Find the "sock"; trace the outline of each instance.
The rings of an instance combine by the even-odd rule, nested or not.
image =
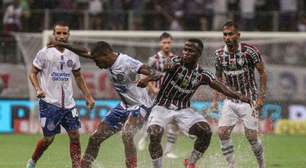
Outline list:
[[[80,168],[81,152],[80,142],[70,142],[70,155],[72,162],[72,168]]]
[[[166,154],[171,152],[172,150],[172,148],[176,141],[177,137],[176,133],[173,127],[175,127],[171,125],[167,132],[167,141],[164,152]]]
[[[162,168],[162,157],[152,160],[153,168]]]
[[[48,147],[48,145],[45,141],[41,140],[39,140],[36,145],[35,151],[34,152],[32,156],[32,159],[35,164],[38,160],[39,160],[43,153]]]
[[[263,168],[265,167],[264,162],[264,155],[263,146],[261,142],[257,140],[252,140],[254,141],[250,141],[251,147],[254,154],[257,160],[259,167],[259,168]]]
[[[176,134],[170,129],[167,133],[167,141],[164,152],[166,154],[171,152],[172,150],[172,148],[176,141]]]
[[[188,161],[189,161],[189,164],[195,164],[202,156],[204,154],[194,149],[192,152]]]
[[[235,163],[234,158],[234,148],[230,140],[221,140],[221,149],[224,156],[229,166],[229,168],[235,167],[234,166]]]
[[[126,158],[126,167],[129,168],[137,168],[137,158],[135,156],[131,156],[131,157]]]

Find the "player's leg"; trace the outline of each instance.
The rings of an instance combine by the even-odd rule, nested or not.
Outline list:
[[[177,157],[173,152],[172,154],[173,148],[173,147],[177,139],[178,131],[179,128],[178,127],[175,122],[170,122],[172,123],[168,124],[167,129],[167,144],[166,142],[164,153],[166,157],[173,158],[177,158]]]
[[[234,127],[238,120],[238,116],[234,113],[232,107],[236,104],[229,100],[225,100],[224,103],[224,105],[220,113],[221,113],[221,116],[218,123],[219,127],[218,128],[218,133],[221,143],[221,150],[227,162],[229,168],[231,168],[235,167],[235,160],[234,151],[234,147],[231,141],[230,136],[231,138],[231,133]]]
[[[221,143],[221,149],[222,153],[225,158],[226,162],[227,160],[228,166],[230,168],[234,168],[235,166],[234,148],[230,136],[231,138],[231,133],[234,127],[235,126],[219,126],[218,131],[218,135],[220,139]]]
[[[153,168],[162,168],[162,160],[163,152],[161,142],[165,126],[172,120],[173,116],[172,117],[173,113],[172,110],[169,110],[162,106],[154,106],[148,119],[148,133],[150,142],[149,143],[149,150],[152,161]]]
[[[181,131],[189,134],[196,137],[195,144],[194,142],[194,147],[189,157],[185,160],[185,164],[184,162],[186,168],[195,168],[195,166],[196,162],[200,159],[208,147],[210,143],[212,133],[210,127],[207,122],[205,118],[200,114],[196,112],[191,108],[186,108],[188,109],[183,109],[177,112],[177,114],[175,118],[177,122],[177,124],[181,130]]]
[[[74,130],[72,131],[68,131],[68,132],[70,143],[69,148],[70,146],[70,155],[72,163],[72,168],[80,168],[81,152],[80,139],[80,135],[78,131],[79,130]]]
[[[246,136],[251,146],[251,148],[257,160],[259,168],[265,168],[264,157],[264,152],[263,145],[259,139],[257,135],[257,131],[255,130],[247,129],[246,127],[245,132]]]
[[[69,109],[63,111],[64,115],[63,119],[62,120],[62,126],[64,127],[68,134],[70,142],[69,146],[70,148],[70,155],[72,163],[72,168],[80,168],[81,153],[80,140],[80,135],[78,130],[81,126],[79,119],[78,110],[75,108],[72,109],[67,110]]]
[[[44,137],[40,139],[37,143],[34,151],[30,160],[28,160],[26,167],[27,168],[35,168],[36,163],[47,149],[52,143],[54,139],[54,136],[44,136]]]
[[[148,133],[150,142],[149,143],[149,149],[150,155],[152,159],[153,168],[162,168],[162,158],[163,152],[161,142],[164,130],[161,126],[157,125],[150,125],[148,128]]]
[[[28,161],[27,166],[27,168],[30,168],[35,167],[36,162],[40,159],[43,154],[52,143],[56,134],[60,133],[60,127],[59,122],[61,118],[60,108],[57,107],[53,105],[47,103],[41,100],[39,101],[40,121],[40,122],[43,132],[44,137],[37,142],[35,149],[32,155],[32,158]]]
[[[132,116],[131,114],[127,120],[122,130],[122,138],[125,150],[126,161],[126,167],[129,168],[136,168],[137,166],[137,155],[136,148],[134,142],[134,136],[136,132],[137,127],[136,129],[137,124],[138,116]]]
[[[108,114],[103,121],[101,121],[98,127],[95,131],[90,137],[84,154],[81,160],[81,167],[84,168],[90,168],[92,167],[92,163],[96,158],[98,154],[101,144],[101,143],[120,130],[123,124],[126,120],[128,116],[128,113],[126,113],[125,109],[119,105],[116,107],[109,113]]]
[[[96,158],[99,152],[100,147],[102,142],[109,138],[111,136],[117,132],[113,130],[108,126],[108,124],[103,121],[101,121],[97,129],[95,131],[89,138],[88,143],[82,158],[81,161],[81,167],[84,168],[91,168],[92,166],[92,164]]]
[[[257,160],[259,167],[259,168],[263,168],[265,167],[264,158],[264,151],[263,146],[261,142],[258,137],[258,122],[257,115],[252,115],[253,111],[253,110],[250,105],[246,103],[242,103],[240,106],[240,110],[239,113],[242,113],[244,117],[242,118],[245,128],[245,134],[251,146],[251,148]]]

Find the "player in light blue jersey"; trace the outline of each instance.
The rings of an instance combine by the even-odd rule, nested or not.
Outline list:
[[[95,132],[91,135],[84,155],[81,162],[81,167],[86,168],[91,167],[92,163],[97,157],[101,143],[122,129],[122,137],[125,149],[126,161],[126,168],[136,168],[137,166],[136,150],[133,139],[138,121],[145,119],[153,103],[146,89],[138,87],[139,86],[144,87],[146,82],[138,83],[134,80],[138,74],[142,74],[148,76],[148,80],[158,79],[162,75],[137,60],[127,55],[114,52],[110,45],[103,41],[97,43],[91,51],[85,48],[66,43],[52,42],[50,45],[60,46],[68,49],[83,57],[93,59],[99,68],[108,70],[110,78],[114,87],[121,99],[121,103],[109,112],[107,116],[101,122]]]

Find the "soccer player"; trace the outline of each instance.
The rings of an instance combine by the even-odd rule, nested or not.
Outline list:
[[[73,99],[72,76],[73,75],[77,85],[84,95],[87,103],[87,107],[91,110],[94,106],[95,102],[88,89],[84,79],[81,73],[81,68],[78,56],[72,52],[61,47],[57,47],[47,48],[45,47],[38,52],[33,62],[31,73],[29,77],[36,92],[36,95],[39,99],[40,122],[43,132],[43,138],[39,140],[31,159],[27,163],[27,168],[34,168],[38,160],[39,160],[43,153],[52,143],[56,134],[60,133],[60,126],[63,126],[67,132],[70,140],[70,155],[72,162],[72,168],[80,168],[80,159],[81,155],[79,135],[80,122],[74,99]],[[69,35],[69,27],[64,23],[58,23],[54,25],[53,34],[55,41],[67,42]]]
[[[265,168],[264,161],[263,146],[258,137],[258,113],[261,109],[264,103],[267,85],[267,76],[264,64],[258,49],[251,45],[246,43],[240,42],[240,35],[238,27],[234,22],[230,21],[225,23],[223,29],[223,39],[225,43],[225,46],[215,51],[216,59],[216,75],[219,80],[224,81],[225,84],[234,90],[250,98],[252,102],[256,102],[253,108],[249,104],[227,97],[224,101],[224,105],[221,111],[221,116],[219,123],[218,133],[221,140],[221,149],[226,160],[229,168],[235,167],[234,154],[234,148],[231,142],[230,137],[232,131],[234,127],[239,120],[243,121],[245,129],[245,134],[250,144],[258,163],[259,168]],[[260,82],[259,93],[257,90],[255,75],[255,68],[259,74],[259,84]],[[217,101],[218,93],[216,93],[212,102],[212,106],[217,107]]]
[[[122,100],[120,104],[109,112],[107,116],[101,121],[98,127],[90,137],[86,150],[81,162],[81,168],[88,168],[92,166],[92,163],[97,157],[101,143],[122,129],[122,137],[125,149],[126,161],[126,168],[136,168],[137,166],[136,150],[133,139],[138,121],[143,119],[148,112],[149,112],[152,105],[152,100],[145,88],[138,87],[135,79],[138,74],[142,74],[147,76],[146,80],[156,80],[160,78],[161,74],[147,66],[127,55],[113,51],[112,47],[107,43],[103,41],[99,41],[91,51],[85,48],[66,43],[53,43],[52,45],[62,46],[74,52],[83,57],[93,59],[97,66],[102,69],[107,69],[113,86]],[[142,87],[141,83],[138,84]]]
[[[150,138],[149,150],[152,160],[153,168],[162,168],[162,157],[163,153],[161,143],[163,132],[166,125],[171,121],[175,121],[181,131],[196,137],[193,150],[190,156],[184,163],[186,168],[195,168],[195,164],[202,156],[205,151],[209,146],[212,133],[210,127],[204,117],[200,114],[194,111],[190,106],[190,99],[200,85],[208,85],[212,88],[217,90],[226,95],[235,99],[238,99],[244,102],[249,102],[249,99],[227,88],[223,84],[216,80],[214,75],[210,72],[205,70],[197,64],[198,60],[202,53],[203,47],[202,41],[198,39],[190,39],[185,42],[181,57],[176,57],[172,58],[170,63],[166,66],[166,73],[160,90],[154,102],[155,106],[154,106],[148,119],[148,131]],[[145,85],[147,81],[139,81],[144,85]]]
[[[156,54],[149,58],[148,65],[152,68],[160,72],[165,72],[165,67],[168,60],[176,56],[174,54],[171,50],[172,48],[172,37],[169,33],[165,32],[160,35],[160,49]],[[169,157],[170,158],[177,158],[177,156],[173,153],[172,152],[172,148],[175,143],[176,139],[177,139],[178,129],[174,122],[172,123],[167,126],[167,141],[164,152],[165,156]],[[160,89],[163,77],[161,79],[157,81],[153,81],[148,84],[149,95],[155,98]],[[140,150],[144,149],[145,143],[145,139],[146,141],[148,133],[145,133],[145,137],[144,135],[140,140],[138,144],[138,146]]]

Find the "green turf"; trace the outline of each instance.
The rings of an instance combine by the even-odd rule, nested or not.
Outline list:
[[[267,168],[306,168],[306,136],[285,136],[267,135],[262,138],[265,146],[265,155],[267,166]],[[40,135],[0,135],[0,168],[24,168],[27,160],[30,156]],[[68,149],[68,138],[64,135],[59,135],[37,164],[37,168],[70,168],[70,161]],[[102,146],[96,163],[102,168],[124,168],[124,160],[123,149],[120,136],[116,135],[105,142]],[[235,145],[236,157],[238,168],[256,168],[256,163],[255,158],[251,152],[248,144],[244,137],[240,135],[234,135],[233,141]],[[219,141],[215,135],[208,150],[203,159],[200,160],[198,164],[198,168],[221,168],[226,167],[225,162],[221,154],[219,147]],[[175,152],[179,155],[179,159],[173,160],[164,160],[164,168],[183,168],[182,161],[190,152],[193,144],[192,140],[184,137],[180,137],[176,145]],[[150,156],[146,150],[143,152],[138,152],[139,168],[151,168]],[[81,139],[82,143],[82,151],[84,151],[88,138],[85,134]]]

